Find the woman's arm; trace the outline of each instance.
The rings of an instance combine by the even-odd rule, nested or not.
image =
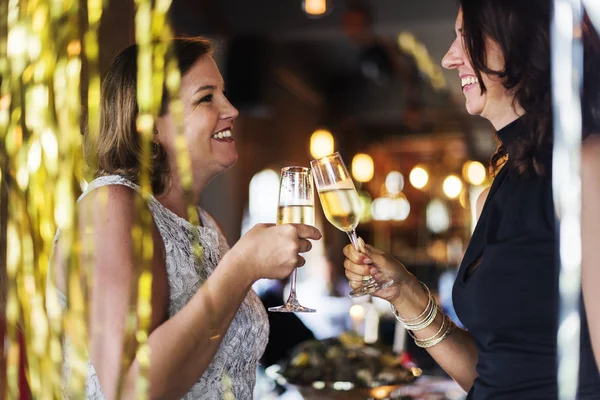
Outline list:
[[[360,286],[363,275],[372,275],[379,280],[384,278],[393,279],[397,284],[375,293],[376,296],[390,301],[400,316],[404,319],[409,319],[419,316],[426,309],[429,299],[423,288],[413,275],[408,272],[403,264],[390,255],[369,245],[365,246],[365,254],[361,254],[349,245],[344,248],[346,274],[353,288]],[[477,376],[476,367],[478,356],[474,342],[469,332],[457,327],[448,337],[438,344],[426,349],[436,361],[463,389],[468,392]],[[442,315],[438,314],[432,324],[425,329],[413,332],[418,339],[426,339],[435,335],[441,327],[442,321]],[[481,193],[476,203],[476,217],[478,220],[489,193],[489,187]]]
[[[586,313],[589,325],[591,340],[597,364],[600,365],[600,292],[597,288],[600,284],[600,253],[599,249],[600,239],[600,135],[592,135],[585,140],[582,149],[582,272],[582,287]]]
[[[474,342],[469,332],[457,327],[448,337],[438,344],[426,349],[435,360],[467,393],[477,376],[476,367],[478,355]],[[401,293],[392,303],[400,316],[404,319],[414,318],[421,314],[427,306],[428,297],[418,281],[413,277],[402,284]],[[426,339],[435,335],[441,327],[443,317],[439,312],[434,322],[425,329],[412,332],[418,339]]]
[[[310,242],[304,238],[319,239],[320,235],[316,229],[304,225],[270,227],[265,225],[253,228],[225,256],[212,274],[180,312],[165,321],[165,315],[168,302],[168,289],[165,271],[163,243],[155,227],[152,268],[155,275],[153,281],[153,320],[148,342],[150,349],[150,397],[154,399],[180,399],[204,372],[211,362],[232,320],[253,282],[260,277],[284,278],[296,267],[303,264],[303,259],[297,254],[310,249]],[[125,372],[124,398],[135,399],[135,383],[139,367],[138,361],[120,371],[124,345],[126,315],[136,307],[137,270],[133,260],[131,230],[134,224],[135,192],[123,186],[109,186],[107,200],[100,200],[103,196],[96,196],[88,201],[88,206],[92,207],[94,218],[91,231],[95,241],[94,276],[91,297],[91,357],[105,395],[109,400],[116,397],[119,377]],[[261,243],[261,252],[255,251]]]
[[[344,253],[347,258],[344,264],[350,284],[353,288],[360,286],[363,275],[373,275],[377,280],[388,279],[393,279],[395,284],[385,289],[377,291],[373,294],[390,302],[402,319],[409,319],[419,316],[427,307],[429,298],[423,288],[413,275],[409,273],[401,263],[390,255],[367,244],[363,254],[355,250],[353,246],[349,245],[344,248]],[[427,349],[436,362],[466,391],[470,389],[476,377],[477,350],[471,337],[467,331],[456,328],[448,337],[441,342]],[[413,332],[417,338],[426,339],[435,335],[442,326],[442,316],[439,312],[434,321],[427,328]]]

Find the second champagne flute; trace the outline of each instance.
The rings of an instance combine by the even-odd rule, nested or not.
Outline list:
[[[309,168],[301,167],[287,167],[282,169],[281,174],[279,199],[277,215],[277,224],[296,223],[314,226],[314,203],[312,177]],[[272,312],[315,312],[316,310],[301,305],[298,301],[296,295],[296,282],[297,268],[291,273],[290,292],[288,299],[284,305],[275,307],[268,308]]]
[[[310,162],[322,207],[328,221],[338,229],[347,233],[348,237],[355,248],[360,251],[358,240],[355,230],[358,225],[362,210],[361,204],[353,182],[339,153],[336,153]],[[394,282],[390,280],[379,282],[370,276],[365,276],[361,286],[350,292],[350,297],[359,297],[390,286]]]

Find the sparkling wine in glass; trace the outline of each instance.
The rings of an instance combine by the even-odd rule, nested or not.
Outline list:
[[[314,226],[314,208],[313,187],[311,174],[309,168],[299,167],[288,167],[281,169],[280,188],[277,217],[277,224],[296,223]],[[268,308],[270,312],[315,312],[316,310],[303,306],[298,302],[296,294],[296,282],[297,268],[291,273],[290,290],[290,294],[285,304],[281,306]]]
[[[311,167],[322,207],[328,221],[338,229],[347,233],[350,240],[354,247],[361,252],[355,230],[358,225],[362,210],[358,194],[351,178],[339,153],[337,153],[311,161]],[[379,283],[371,276],[365,276],[362,285],[350,292],[350,296],[355,297],[366,295],[387,287],[394,283],[391,279]]]

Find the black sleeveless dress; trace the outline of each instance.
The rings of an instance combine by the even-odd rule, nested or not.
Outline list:
[[[544,177],[524,177],[511,170],[508,165],[504,166],[494,180],[477,225],[459,270],[453,290],[453,301],[458,317],[472,335],[478,351],[477,377],[467,399],[533,399],[548,400],[557,398],[557,352],[556,337],[558,322],[558,268],[556,264],[556,248],[555,217],[551,179],[551,154],[544,161],[547,172]],[[581,350],[578,399],[600,399],[600,375],[593,356],[585,313],[582,305]],[[524,128],[521,120],[516,120],[498,132],[498,136],[509,152],[512,144]]]

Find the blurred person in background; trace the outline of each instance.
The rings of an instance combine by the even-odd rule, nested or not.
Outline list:
[[[349,245],[344,249],[346,274],[353,288],[359,286],[364,275],[374,275],[375,279],[392,278],[396,284],[373,294],[390,302],[399,321],[412,332],[418,345],[427,349],[440,366],[468,392],[468,399],[557,399],[558,274],[556,253],[557,243],[552,185],[552,136],[553,126],[550,63],[550,32],[551,2],[544,0],[459,0],[460,8],[456,22],[456,37],[443,61],[443,67],[457,71],[461,83],[468,113],[488,119],[495,128],[501,144],[491,162],[495,177],[492,186],[482,194],[477,203],[478,223],[461,264],[453,289],[454,306],[466,330],[456,327],[438,308],[427,287],[419,283],[397,259],[368,244],[362,254]],[[600,312],[600,254],[597,243],[600,229],[600,40],[586,15],[582,32],[585,53],[583,103],[582,180],[582,291],[580,355],[578,399],[597,399],[600,394]]]
[[[123,382],[123,398],[134,399],[139,362],[136,358],[137,343],[126,336],[126,320],[137,307],[137,285],[141,266],[135,257],[131,236],[136,214],[148,212],[152,222],[153,255],[150,267],[152,274],[152,313],[148,341],[150,349],[150,398],[171,399],[221,399],[233,396],[238,399],[252,399],[257,364],[267,343],[269,327],[265,309],[251,287],[259,278],[282,279],[305,262],[299,254],[312,248],[308,239],[320,239],[319,230],[306,225],[257,225],[245,234],[231,250],[216,222],[208,213],[198,208],[199,226],[192,225],[186,218],[186,203],[177,161],[175,122],[165,96],[152,141],[151,178],[153,194],[142,201],[139,184],[141,156],[139,134],[135,131],[138,112],[136,86],[138,48],[135,44],[121,52],[113,61],[103,80],[99,132],[86,132],[84,143],[87,159],[97,159],[96,177],[78,201],[80,243],[93,242],[94,249],[82,249],[94,257],[82,260],[84,273],[93,275],[89,296],[89,362],[85,396],[89,399],[117,398],[119,382]],[[180,38],[171,41],[181,74],[180,98],[183,104],[183,131],[188,143],[187,154],[191,163],[193,201],[197,204],[202,191],[213,178],[233,166],[237,159],[234,125],[238,112],[227,99],[222,77],[212,57],[212,44],[203,38]],[[62,306],[66,306],[66,250],[60,244],[60,231],[57,235],[48,296],[57,296]],[[63,375],[65,383],[69,381],[69,367],[65,362]],[[202,246],[201,256],[193,251],[196,243]],[[69,337],[65,341],[65,352],[69,351]],[[65,398],[71,397],[65,386]]]

